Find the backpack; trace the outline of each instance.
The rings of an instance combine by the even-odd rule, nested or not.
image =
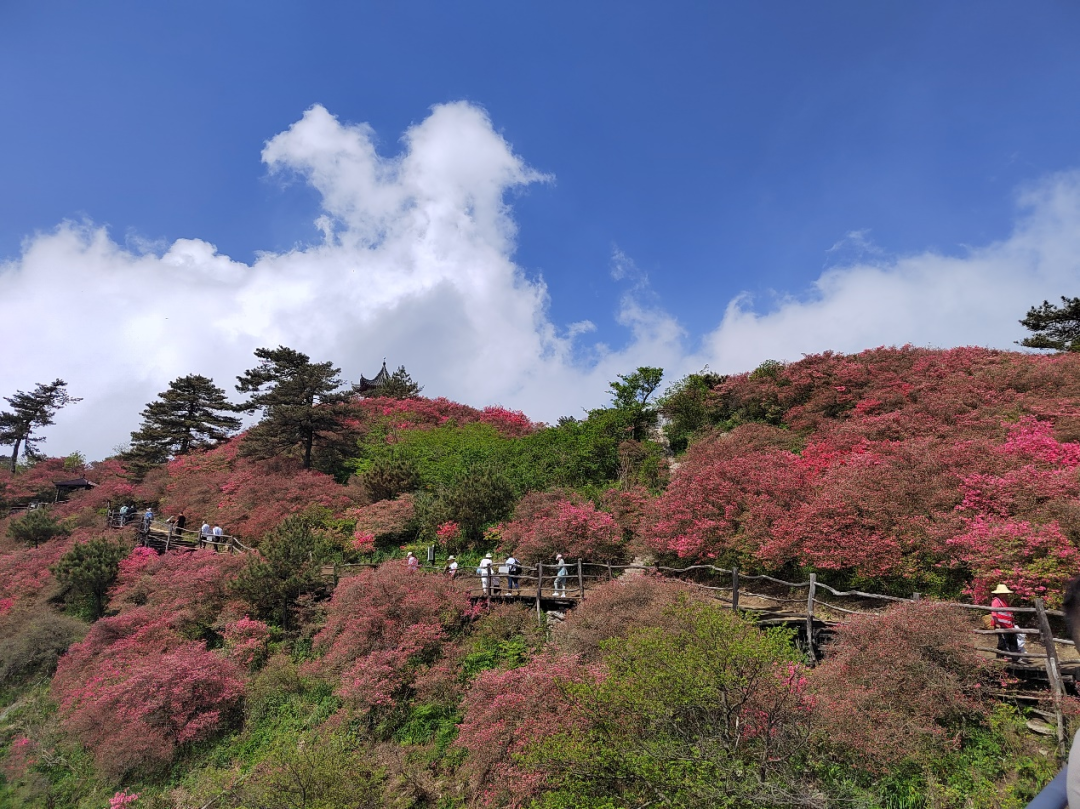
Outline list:
[[[516,563],[511,565],[508,572],[512,576],[519,576],[521,573],[521,566]]]

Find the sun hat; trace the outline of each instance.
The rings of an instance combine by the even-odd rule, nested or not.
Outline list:
[[[995,589],[990,593],[995,594],[1014,594],[1004,583],[999,583]]]
[[[487,553],[484,558],[488,559],[492,559],[493,558],[491,553]]]
[[[456,560],[456,557],[452,555],[451,554],[448,558],[448,561],[451,561]]]

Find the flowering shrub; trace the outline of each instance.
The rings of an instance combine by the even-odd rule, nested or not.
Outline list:
[[[229,657],[245,668],[250,670],[261,664],[266,658],[270,633],[268,625],[263,622],[245,617],[225,624],[222,634]]]
[[[115,793],[110,800],[109,809],[123,809],[136,803],[140,796],[139,793],[128,793],[125,789]]]
[[[308,665],[308,671],[337,683],[337,693],[363,712],[394,706],[421,669],[437,657],[450,632],[462,623],[470,608],[467,595],[453,587],[450,581],[437,576],[411,574],[398,563],[388,563],[342,580],[336,588],[327,608],[326,623],[314,639],[314,647],[323,657]]]
[[[461,536],[461,530],[460,525],[456,522],[451,520],[443,523],[436,528],[436,536],[440,545],[444,547],[455,547]]]
[[[583,680],[589,673],[574,658],[540,655],[518,669],[485,671],[474,680],[462,703],[463,718],[455,745],[468,753],[466,784],[471,804],[483,807],[521,807],[527,805],[549,785],[548,774],[542,765],[530,764],[522,759],[529,748],[565,728],[569,705],[563,687],[567,684]]]
[[[415,532],[416,518],[415,498],[410,494],[402,494],[394,499],[382,500],[347,512],[347,516],[355,519],[356,532],[371,536],[373,542],[394,542],[405,538]]]
[[[363,554],[372,553],[375,549],[375,535],[367,531],[358,529],[354,532],[351,544],[352,549],[357,552]]]
[[[298,461],[280,457],[264,460],[255,460],[239,455],[240,436],[225,444],[212,450],[180,456],[148,474],[138,491],[143,500],[160,503],[164,513],[184,510],[192,523],[202,520],[223,526],[226,534],[239,536],[249,545],[282,522],[286,517],[314,506],[325,507],[338,516],[357,503],[358,492],[338,484],[332,477],[313,470],[302,469]]]
[[[561,496],[556,493],[533,493],[523,497],[515,511],[515,518],[501,527],[502,542],[524,562],[554,558],[557,552],[569,558],[578,557],[589,560],[620,560],[625,557],[626,549],[621,530],[610,513],[600,511],[590,502]]]
[[[186,641],[168,628],[168,617],[149,620],[144,608],[121,616],[102,619],[93,626],[89,635],[62,658],[50,690],[59,705],[65,731],[91,750],[99,770],[115,778],[134,770],[156,767],[170,762],[177,746],[207,738],[227,726],[239,705],[244,689],[240,669],[231,661],[206,649],[203,642]]]
[[[811,692],[817,696],[817,712],[822,731],[817,743],[827,750],[845,755],[857,766],[877,773],[907,758],[926,760],[961,743],[966,728],[988,717],[993,664],[979,657],[971,642],[972,619],[961,610],[925,602],[896,605],[883,615],[855,616],[839,627],[826,659],[811,672]]]

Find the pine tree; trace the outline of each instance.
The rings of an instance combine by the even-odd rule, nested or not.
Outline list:
[[[341,387],[340,370],[330,362],[312,363],[307,355],[281,345],[277,349],[261,348],[254,352],[261,361],[258,367],[249,370],[238,378],[237,391],[253,395],[239,408],[249,412],[263,411],[263,420],[248,432],[243,447],[244,453],[260,457],[269,457],[294,448],[300,449],[304,469],[311,468],[313,452],[316,443],[333,446],[341,443],[342,418],[337,406],[348,400],[348,393],[337,390]]]
[[[50,570],[60,583],[68,588],[75,601],[84,601],[91,611],[91,621],[103,616],[108,589],[118,574],[120,560],[127,556],[128,550],[121,542],[98,536],[84,543],[76,543]]]
[[[1062,306],[1058,307],[1046,301],[1039,307],[1032,307],[1025,318],[1019,322],[1026,328],[1033,332],[1033,336],[1020,341],[1020,345],[1031,348],[1071,352],[1080,351],[1080,298],[1070,298],[1061,296]]]
[[[139,430],[131,433],[132,443],[126,456],[138,471],[144,472],[147,467],[164,463],[172,457],[186,454],[195,450],[211,447],[224,440],[241,426],[241,419],[223,414],[236,408],[226,400],[224,390],[214,385],[213,380],[199,375],[189,375],[170,382],[168,390],[161,393],[156,401],[149,403],[141,414],[143,421]]]
[[[45,439],[33,436],[33,429],[53,424],[54,414],[64,406],[82,400],[68,395],[66,382],[59,378],[49,384],[39,383],[30,394],[18,390],[14,396],[5,398],[13,410],[0,412],[0,445],[13,445],[10,463],[10,471],[15,472],[20,447],[28,460],[40,457],[36,446]]]

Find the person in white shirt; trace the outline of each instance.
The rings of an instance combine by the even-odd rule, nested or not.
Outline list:
[[[519,561],[512,554],[507,557],[505,564],[507,576],[507,590],[511,595],[519,589],[519,582],[518,577],[521,571]]]
[[[492,567],[493,563],[492,558],[492,554],[488,553],[480,563],[478,571],[480,575],[483,593],[486,597],[492,595],[492,586],[493,576]]]
[[[448,557],[448,563],[444,570],[444,571],[451,580],[455,579],[458,568],[458,564],[455,557],[452,555]]]

